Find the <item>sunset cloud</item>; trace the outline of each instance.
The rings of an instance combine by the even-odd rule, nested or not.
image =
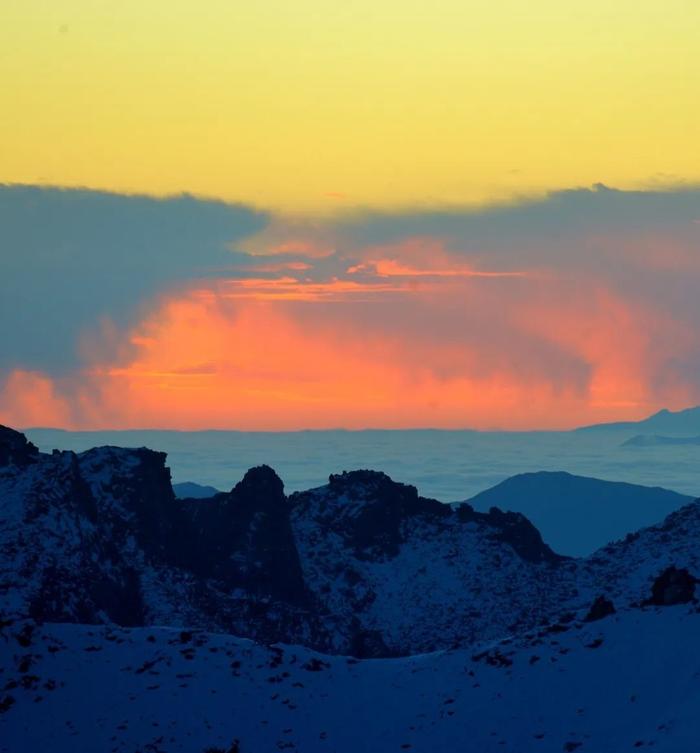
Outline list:
[[[392,338],[384,332],[364,332],[353,323],[351,311],[332,322],[327,320],[314,327],[294,316],[294,312],[257,301],[234,302],[213,296],[206,300],[198,296],[170,301],[131,334],[138,356],[123,365],[95,364],[64,387],[60,399],[55,393],[60,388],[41,376],[43,396],[26,417],[48,416],[68,426],[154,426],[187,428],[236,426],[245,429],[284,429],[327,426],[330,413],[341,427],[387,426],[494,424],[511,420],[514,415],[531,420],[542,419],[547,406],[556,394],[571,407],[585,400],[585,386],[561,388],[543,374],[518,374],[507,360],[479,369],[468,368],[480,358],[461,344],[421,337]],[[33,389],[38,378],[13,375],[0,410],[2,420],[22,418],[12,407],[15,392]],[[522,406],[526,403],[536,407],[523,414]]]
[[[596,421],[640,417],[662,407],[680,408],[700,400],[700,231],[696,222],[700,192],[689,190],[651,195],[598,189],[562,192],[539,202],[474,211],[388,215],[366,214],[324,222],[291,222],[289,249],[281,251],[284,218],[272,218],[260,235],[248,235],[245,251],[231,252],[225,239],[235,230],[222,207],[222,224],[202,241],[208,252],[192,256],[198,233],[179,245],[171,268],[150,277],[151,295],[143,287],[123,292],[114,308],[111,288],[100,298],[103,272],[70,267],[75,279],[54,278],[61,297],[80,285],[93,286],[101,317],[95,323],[94,308],[60,326],[71,332],[72,367],[35,363],[9,341],[0,382],[0,422],[23,425],[51,423],[79,428],[134,427],[277,429],[337,427],[398,427],[557,428]],[[93,258],[102,260],[124,247],[124,238],[109,240]],[[268,253],[252,253],[273,227],[277,244],[264,244]],[[18,253],[11,261],[29,279],[30,267]],[[45,233],[28,258],[38,259],[37,248],[53,249]],[[196,199],[182,205],[196,215]],[[148,245],[141,239],[132,263]],[[169,250],[155,256],[166,267]],[[59,243],[59,259],[69,255]],[[128,317],[119,313],[131,301]],[[92,248],[101,248],[96,231]]]

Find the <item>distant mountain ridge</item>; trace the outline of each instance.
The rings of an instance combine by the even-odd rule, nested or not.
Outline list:
[[[580,427],[574,430],[579,432],[615,430],[634,430],[654,432],[662,432],[684,434],[700,434],[700,405],[677,411],[671,411],[667,409],[663,409],[645,419],[638,421],[615,422],[596,424]]]
[[[203,485],[188,481],[172,484],[173,491],[176,497],[182,499],[186,498],[197,499],[201,499],[210,498],[222,492],[213,486]]]
[[[477,510],[487,510],[494,506],[523,514],[540,530],[545,541],[557,551],[573,556],[586,556],[611,541],[624,537],[627,533],[652,524],[691,501],[692,497],[662,488],[608,481],[561,472],[540,471],[515,475],[467,500]]]
[[[690,432],[700,433],[700,405],[674,411],[664,408],[643,419],[632,421],[606,422],[580,426],[571,430],[575,432],[582,432],[598,430],[626,430],[633,429],[675,432],[685,433]],[[22,430],[38,434],[65,433],[87,435],[99,435],[101,431],[68,432],[62,428],[32,426]],[[131,435],[153,434],[155,436],[163,432],[178,433],[188,433],[175,430],[145,429],[128,429],[115,432],[127,439]],[[198,435],[230,433],[236,430],[204,429],[190,432]],[[406,430],[418,433],[440,432],[444,430],[427,428],[415,428]],[[478,433],[477,429],[464,428],[460,431]],[[332,432],[345,431],[341,428],[329,430],[317,430]],[[382,428],[369,431],[383,432]],[[236,432],[244,434],[247,432]]]
[[[656,435],[636,435],[628,439],[622,443],[621,447],[649,447],[672,446],[700,446],[700,436],[690,436],[672,437],[654,434]]]
[[[689,495],[696,494],[696,475],[686,452],[675,453],[664,447],[659,448],[661,465],[648,453],[641,463],[637,453],[619,446],[639,430],[603,433],[566,432],[489,433],[452,431],[318,432],[267,433],[207,432],[101,432],[97,433],[30,431],[27,436],[41,451],[50,453],[55,447],[80,453],[95,446],[153,447],[166,452],[174,481],[192,481],[227,491],[251,467],[264,463],[274,468],[284,480],[287,492],[307,490],[324,484],[330,472],[345,468],[379,468],[393,478],[416,486],[424,496],[446,501],[464,500],[509,477],[525,471],[564,470],[583,476],[612,479],[648,486],[661,486]]]

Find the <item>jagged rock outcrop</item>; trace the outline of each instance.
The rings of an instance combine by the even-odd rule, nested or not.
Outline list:
[[[230,589],[242,588],[258,597],[268,597],[302,607],[307,606],[308,601],[289,519],[287,502],[282,481],[270,467],[263,465],[249,470],[231,492],[219,494],[207,500],[178,502],[178,506],[187,522],[185,532],[192,545],[188,547],[183,543],[173,548],[172,559],[174,563],[180,561],[199,576],[224,581]]]
[[[0,467],[12,465],[23,467],[37,460],[39,453],[38,449],[33,443],[29,442],[23,434],[5,426],[0,426]]]
[[[122,625],[163,624],[201,627],[238,633],[262,640],[322,641],[309,603],[290,526],[287,503],[280,478],[268,467],[253,468],[230,493],[220,494],[210,501],[177,500],[173,493],[164,454],[146,449],[104,447],[77,454],[68,451],[44,455],[19,440],[23,435],[9,431],[13,461],[0,470],[0,591],[6,611],[43,620],[89,623],[109,621]]]

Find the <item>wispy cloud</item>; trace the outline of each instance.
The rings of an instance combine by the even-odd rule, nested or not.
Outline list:
[[[457,265],[446,268],[437,267],[431,268],[419,268],[405,264],[398,259],[390,258],[369,261],[352,266],[347,269],[347,274],[372,273],[379,277],[401,277],[405,278],[416,277],[430,278],[451,277],[475,277],[479,278],[512,277],[526,277],[526,272],[508,271],[492,271],[478,270],[466,265]]]

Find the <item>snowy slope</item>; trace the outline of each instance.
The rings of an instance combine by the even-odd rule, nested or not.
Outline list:
[[[591,594],[591,589],[603,592],[617,603],[625,605],[640,602],[648,595],[649,587],[657,575],[671,565],[688,569],[693,575],[700,576],[700,499],[683,507],[665,518],[661,523],[630,534],[623,539],[605,546],[586,559],[578,561],[578,571],[579,585],[583,592]]]
[[[605,753],[652,749],[661,753],[690,753],[698,748],[700,694],[700,618],[694,605],[626,611],[593,623],[543,628],[540,632],[470,650],[461,649],[394,659],[359,660],[317,654],[301,646],[263,646],[230,636],[156,628],[124,629],[70,625],[4,626],[0,638],[0,753],[109,753],[201,753],[212,748],[240,753],[265,753],[282,750],[310,753],[468,752],[551,753],[566,751]]]

